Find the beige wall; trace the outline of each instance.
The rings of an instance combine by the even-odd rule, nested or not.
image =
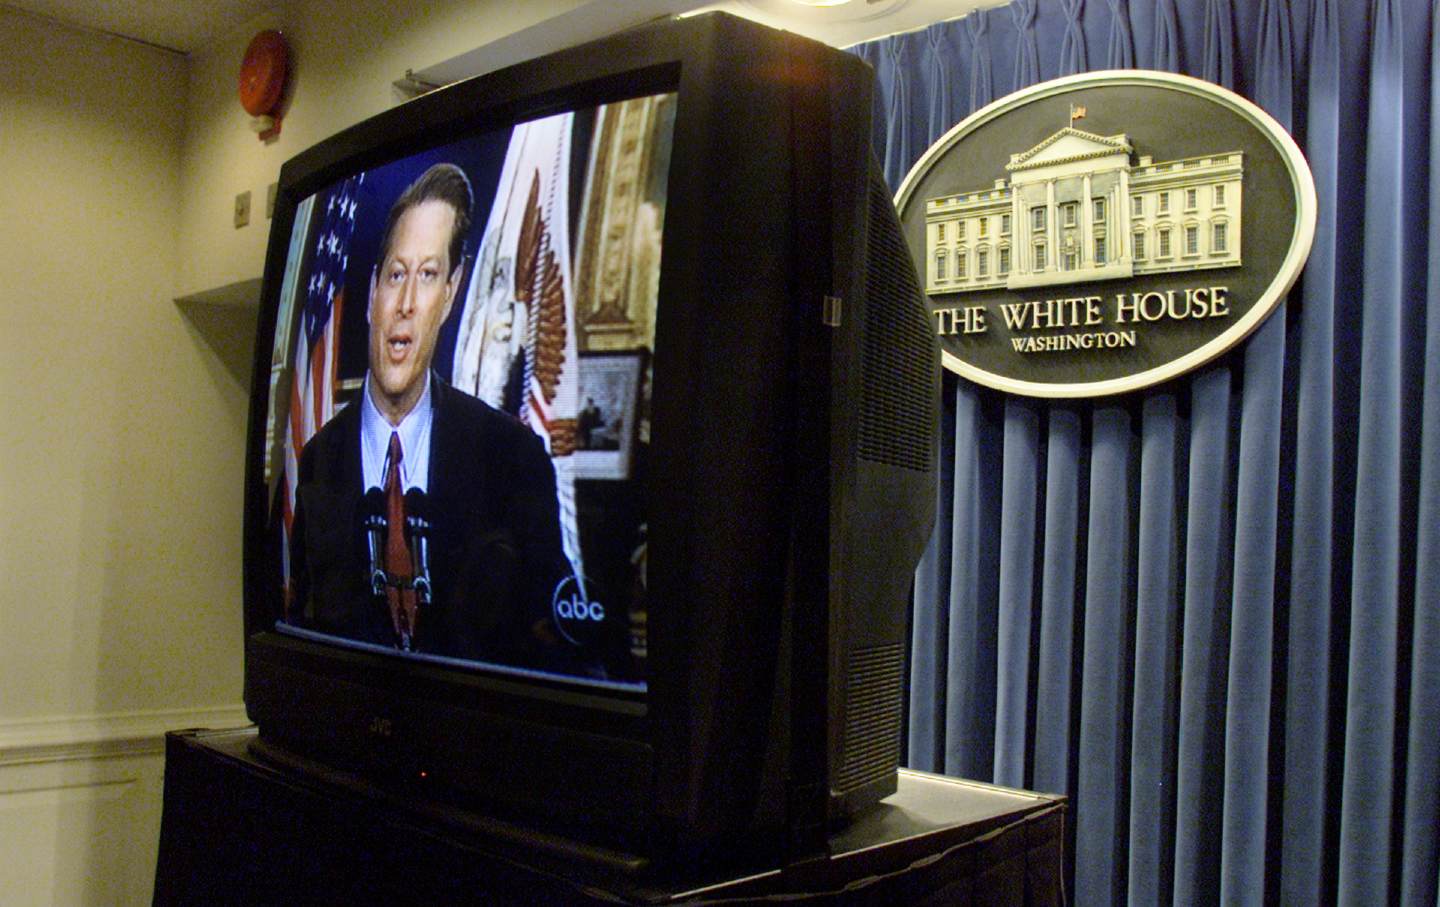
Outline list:
[[[0,8],[0,267],[4,274],[3,321],[8,350],[0,359],[0,423],[6,427],[0,498],[0,722],[230,703],[239,700],[240,474],[247,395],[173,303],[185,79],[183,58],[123,41],[72,31]]]
[[[237,720],[241,678],[239,492],[246,393],[173,301],[187,63],[182,58],[132,43],[69,30],[0,7],[0,274],[0,334],[7,348],[0,358],[0,768],[0,900],[8,905],[145,903],[154,866],[161,769],[158,733],[166,727]],[[243,315],[223,321],[218,331],[247,331]]]
[[[419,70],[584,4],[579,0],[429,0],[398,7],[388,0],[307,0],[277,7],[192,56],[181,184],[179,294],[191,294],[260,275],[270,226],[264,215],[264,197],[284,161],[344,128],[393,106],[401,99],[391,84],[410,70]],[[238,66],[249,38],[261,27],[280,28],[290,45],[295,67],[281,134],[269,144],[259,141],[236,97]],[[237,230],[231,225],[234,196],[249,189],[257,215],[248,226]]]

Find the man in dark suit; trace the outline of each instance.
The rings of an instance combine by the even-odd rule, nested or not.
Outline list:
[[[359,399],[326,424],[304,448],[300,461],[291,554],[292,623],[359,641],[457,657],[542,667],[549,657],[551,595],[570,570],[561,546],[554,469],[540,439],[520,422],[451,387],[430,371],[436,343],[459,287],[473,196],[461,169],[440,163],[418,178],[392,205],[370,283],[368,373]]]

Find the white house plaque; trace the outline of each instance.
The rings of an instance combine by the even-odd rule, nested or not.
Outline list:
[[[946,366],[973,381],[1008,392],[1045,397],[1097,396],[1134,390],[1173,378],[1221,354],[1248,335],[1282,300],[1300,273],[1313,239],[1317,209],[1312,176],[1296,144],[1276,121],[1248,100],[1209,82],[1166,73],[1129,70],[1092,73],[1050,81],[1003,98],[971,115],[935,143],[908,174],[895,199],[904,231],[923,282]]]

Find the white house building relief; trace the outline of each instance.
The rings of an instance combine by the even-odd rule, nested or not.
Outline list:
[[[1151,273],[1241,266],[1242,152],[1224,152],[1156,163],[1147,154],[1130,163],[1134,149],[1125,134],[1100,136],[1071,127],[1061,129],[1028,151],[1010,156],[1009,179],[997,179],[992,187],[926,199],[926,290],[933,295],[1006,287],[1010,289],[1130,277]]]

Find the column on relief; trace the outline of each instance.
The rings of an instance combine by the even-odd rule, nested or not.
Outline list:
[[[1122,212],[1126,204],[1126,200],[1122,191],[1122,175],[1111,186],[1111,209],[1107,214],[1107,249],[1110,262],[1119,263],[1123,261],[1126,251],[1125,234],[1121,229],[1125,216]]]
[[[1130,247],[1132,236],[1130,221],[1131,213],[1131,203],[1129,195],[1129,166],[1124,166],[1119,169],[1119,178],[1116,190],[1118,206],[1114,218],[1116,225],[1115,249],[1117,260],[1123,263],[1132,259],[1133,251]]]
[[[1083,178],[1082,198],[1078,208],[1078,212],[1080,231],[1080,247],[1077,259],[1077,267],[1081,269],[1101,263],[1092,261],[1094,232],[1093,223],[1092,192],[1091,172],[1086,172]]]
[[[1196,198],[1197,249],[1203,260],[1209,258],[1213,251],[1210,246],[1213,236],[1213,185],[1204,182],[1198,174],[1195,178]]]
[[[1046,218],[1047,222],[1046,237],[1046,271],[1058,271],[1060,251],[1059,240],[1059,222],[1056,198],[1056,180],[1052,178],[1046,182],[1047,197],[1046,202]]]
[[[1029,272],[1029,259],[1026,253],[1029,227],[1027,219],[1022,214],[1023,200],[1021,191],[1012,178],[1010,184],[1012,228],[1012,272],[1021,274]]]
[[[1242,219],[1244,201],[1243,192],[1243,172],[1230,180],[1230,186],[1227,190],[1227,209],[1229,228],[1229,234],[1228,238],[1232,257],[1243,258],[1241,245],[1242,235]]]
[[[1020,232],[1019,220],[1015,217],[1015,206],[1016,191],[1012,183],[1008,188],[1010,204],[1011,230],[1009,236],[1011,251],[1010,272],[1003,276],[1007,283],[1011,273],[1012,274],[1023,266],[1023,260],[1017,253],[1024,247],[1018,244],[1018,239]],[[1005,241],[1003,234],[1000,241]]]
[[[1012,183],[1012,207],[1015,213],[1017,228],[1017,260],[1025,273],[1029,273],[1032,263],[1027,250],[1031,242],[1030,225],[1028,219],[1026,207],[1026,199],[1020,188]]]
[[[1106,208],[1104,225],[1106,230],[1106,261],[1103,265],[1115,260],[1119,257],[1114,244],[1117,238],[1111,226],[1117,218],[1115,214],[1117,202],[1118,183],[1113,183],[1106,196]]]
[[[1025,193],[1012,179],[1009,185],[1009,209],[1014,220],[1015,230],[1015,270],[1023,274],[1029,274],[1034,263],[1030,261],[1030,213],[1025,207]]]
[[[937,239],[939,225],[944,220],[937,220],[927,225],[926,271],[929,276],[928,283],[933,286],[937,280],[936,269],[936,257],[941,247]]]

